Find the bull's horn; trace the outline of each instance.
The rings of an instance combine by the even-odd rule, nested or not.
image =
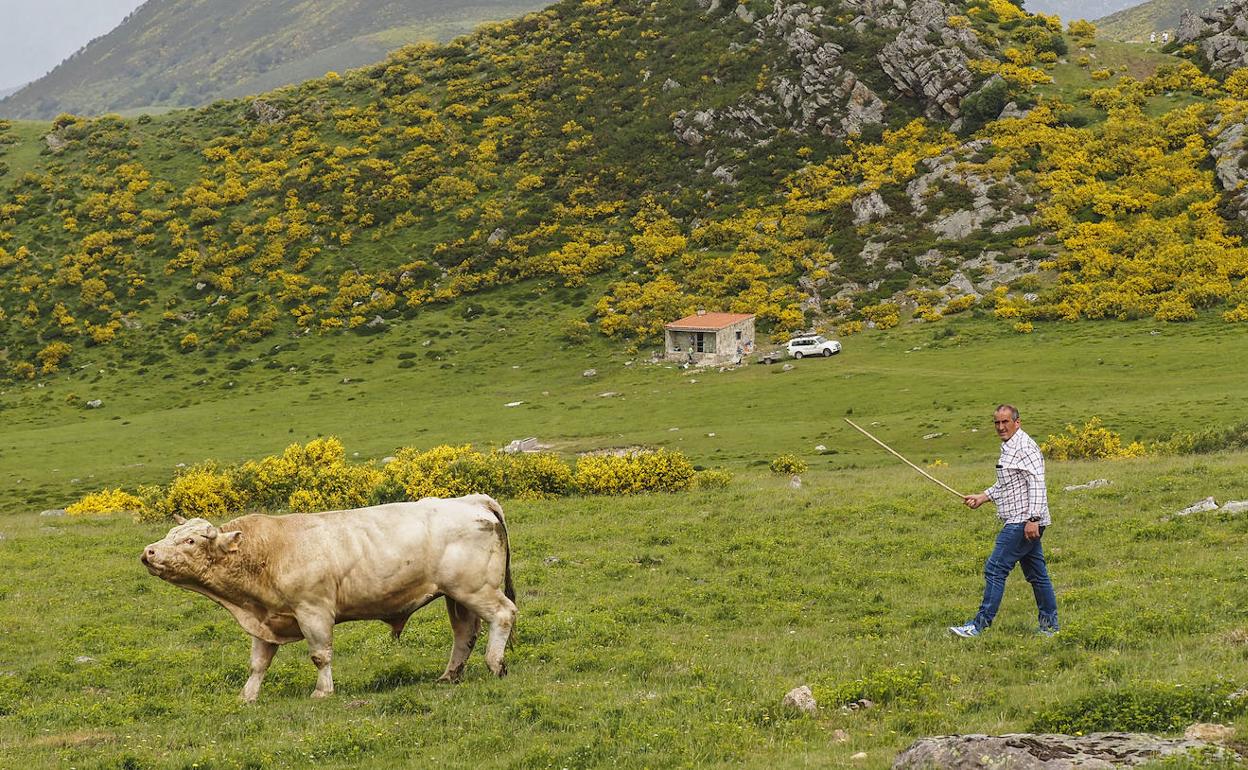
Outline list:
[[[187,519],[175,513],[173,516],[174,521],[178,524],[182,524],[186,523]]]

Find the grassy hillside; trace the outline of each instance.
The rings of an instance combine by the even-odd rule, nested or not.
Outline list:
[[[305,3],[294,0],[267,0],[260,2],[180,0],[146,2],[113,31],[89,43],[44,77],[0,102],[0,117],[50,119],[63,112],[90,115],[158,108],[197,106],[225,97],[253,94],[338,71],[379,62],[391,50],[412,43],[449,40],[484,22],[514,17],[539,6],[537,0],[469,0],[449,6],[446,2],[379,0]]]
[[[1206,308],[1222,307],[1230,320],[1248,316],[1243,289],[1248,262],[1236,216],[1220,217],[1224,195],[1209,164],[1207,126],[1215,114],[1237,115],[1244,102],[1181,60],[1067,34],[1055,23],[988,0],[949,6],[951,15],[923,36],[911,17],[853,25],[833,6],[805,18],[783,5],[749,25],[728,9],[704,10],[692,0],[671,0],[660,15],[631,3],[566,3],[444,46],[405,47],[384,64],[198,110],[130,120],[60,118],[47,136],[33,123],[8,126],[0,229],[0,365],[16,378],[44,378],[102,356],[134,361],[228,356],[243,346],[310,334],[341,336],[343,342],[403,325],[431,308],[495,287],[536,279],[549,289],[594,286],[579,320],[628,345],[651,344],[663,322],[700,307],[757,313],[762,330],[778,337],[806,327],[885,327],[915,317],[931,321],[979,306],[1026,332],[1037,321],[1086,318],[1189,320]],[[970,82],[958,126],[931,116],[946,107],[904,90],[881,66],[903,46],[921,45],[932,62],[963,61]],[[856,133],[844,128],[863,89],[887,98]],[[806,103],[791,90],[814,72],[836,74]],[[836,59],[836,68],[819,67],[804,46]],[[1007,101],[1031,112],[995,121]]]
[[[648,348],[633,356],[601,341],[573,345],[561,337],[562,322],[578,313],[575,293],[533,294],[519,287],[474,299],[471,310],[433,312],[396,333],[370,336],[348,347],[317,336],[275,345],[257,344],[209,362],[183,357],[145,361],[135,371],[101,355],[73,374],[47,383],[12,384],[0,396],[6,427],[0,449],[0,492],[13,513],[62,506],[98,488],[169,482],[177,464],[254,459],[322,435],[336,435],[359,460],[383,458],[403,446],[474,443],[483,449],[533,435],[565,455],[605,447],[658,446],[682,450],[698,465],[739,470],[766,463],[780,453],[795,452],[814,467],[831,471],[890,462],[841,421],[846,415],[867,426],[917,462],[963,462],[984,456],[985,409],[1003,400],[1025,404],[1026,427],[1041,438],[1097,416],[1128,440],[1161,440],[1176,432],[1204,430],[1206,412],[1238,414],[1246,407],[1238,365],[1246,353],[1244,335],[1213,320],[1179,328],[1148,322],[1061,327],[1021,337],[985,318],[845,338],[845,353],[829,361],[801,361],[788,373],[777,366],[753,366],[730,372],[686,370],[646,364]]]
[[[1106,16],[1095,21],[1100,34],[1108,38],[1116,40],[1143,42],[1148,40],[1150,33],[1157,33],[1159,45],[1162,31],[1168,31],[1172,37],[1178,25],[1183,11],[1187,10],[1197,13],[1214,7],[1219,4],[1216,0],[1150,0],[1141,4]]]

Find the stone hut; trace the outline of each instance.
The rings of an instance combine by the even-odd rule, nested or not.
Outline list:
[[[665,325],[665,358],[670,361],[695,363],[701,365],[718,365],[738,362],[754,350],[755,336],[755,318],[754,314],[712,313],[700,312]]]

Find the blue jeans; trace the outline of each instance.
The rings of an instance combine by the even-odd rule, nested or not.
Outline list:
[[[1016,564],[1020,564],[1025,577],[1032,587],[1038,610],[1040,629],[1058,630],[1056,597],[1047,570],[1041,544],[1042,538],[1027,540],[1024,535],[1025,524],[1005,524],[997,537],[994,549],[984,566],[985,588],[983,600],[973,622],[980,631],[990,626],[998,611],[1004,592],[1007,577]],[[1041,526],[1041,535],[1045,528]]]

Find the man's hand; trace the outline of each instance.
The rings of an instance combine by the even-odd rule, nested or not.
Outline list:
[[[984,494],[974,494],[964,496],[963,500],[965,505],[972,509],[976,509],[989,500],[988,496]]]
[[[1038,522],[1029,522],[1031,521],[1025,523],[1024,534],[1025,539],[1030,540],[1034,540],[1039,539],[1041,535],[1040,530],[1040,526]]]

